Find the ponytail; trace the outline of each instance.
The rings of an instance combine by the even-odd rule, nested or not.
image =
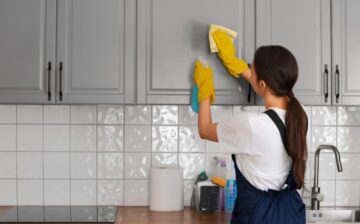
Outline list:
[[[299,189],[304,186],[304,179],[306,167],[307,151],[307,145],[306,136],[307,132],[308,124],[307,116],[303,108],[291,90],[289,94],[289,100],[286,115],[285,117],[286,131],[285,135],[286,139],[286,149],[287,153],[291,158],[293,162],[293,166],[292,167],[293,171],[294,179]]]

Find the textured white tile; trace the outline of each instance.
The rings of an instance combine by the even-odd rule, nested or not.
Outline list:
[[[73,105],[71,106],[70,107],[70,120],[71,124],[96,124],[97,119],[96,114],[96,106],[94,105]]]
[[[135,126],[127,125],[125,128],[125,151],[130,152],[150,152],[151,150],[152,135],[151,134],[151,126]]]
[[[121,105],[98,105],[98,123],[101,124],[124,124],[124,107]]]
[[[153,120],[152,118],[153,124],[164,125],[173,125],[178,124],[178,106],[168,105],[163,105],[161,106],[153,106],[152,109],[152,114]]]
[[[18,192],[18,205],[23,206],[42,206],[43,204],[43,180],[18,180],[17,184]]]
[[[96,153],[71,153],[70,158],[71,156],[71,178],[74,179],[82,178],[85,179],[96,179]]]
[[[191,108],[191,106],[179,106],[179,124],[182,125],[196,125],[198,121],[198,118],[197,113],[194,112]]]
[[[150,153],[125,153],[125,179],[148,179],[149,177],[150,168],[151,164],[151,160]]]
[[[183,169],[183,178],[186,179],[195,179],[198,175],[201,172],[205,170],[205,157],[204,153],[180,153],[179,156],[179,164]]]
[[[360,137],[359,139],[360,133],[360,127],[338,127],[337,138],[337,145],[340,152],[355,152],[360,153],[360,146],[359,148],[360,142]]]
[[[43,126],[41,125],[18,125],[17,128],[18,137],[17,142],[18,151],[42,151],[43,149]]]
[[[193,193],[193,188],[195,181],[196,180],[184,180],[184,184],[183,188],[184,192],[184,206],[189,207],[190,205],[191,198]]]
[[[70,145],[70,126],[68,125],[44,125],[44,151],[69,151]]]
[[[71,180],[71,205],[74,206],[79,206],[96,205],[96,199],[97,191],[96,180]]]
[[[338,107],[338,125],[360,125],[360,107],[356,106],[358,107],[348,106],[350,107]]]
[[[100,206],[102,207],[98,207],[98,222],[113,222],[114,219],[115,221],[117,210],[117,206]]]
[[[70,128],[70,147],[71,151],[95,151],[96,149],[96,125],[71,125]]]
[[[218,142],[214,142],[206,140],[205,139],[206,147],[206,152],[209,153],[220,153],[225,151],[221,148],[221,144]]]
[[[358,207],[360,203],[360,181],[337,181],[336,184],[336,206],[354,206]]]
[[[5,124],[15,124],[16,122],[16,105],[0,105],[0,123]]]
[[[125,180],[125,187],[124,200],[125,206],[148,206],[149,204],[149,181],[147,180]]]
[[[70,162],[69,153],[67,152],[50,152],[48,153],[44,153],[44,178],[66,178],[66,179],[70,178]]]
[[[335,206],[335,194],[336,196],[335,187],[335,181],[321,180],[320,182],[319,180],[320,191],[324,196],[324,201],[321,202],[321,206]]]
[[[320,154],[319,159],[319,179],[322,180],[335,180],[336,163],[335,158],[333,153],[324,153],[323,150]],[[313,152],[310,156],[311,160],[310,166],[312,171],[314,171],[314,166],[315,156]],[[314,178],[312,175],[310,179],[312,179]]]
[[[16,152],[0,152],[0,178],[16,178]]]
[[[98,151],[116,151],[118,152],[123,151],[124,139],[124,127],[121,125],[116,125],[112,126],[108,125],[98,125]]]
[[[123,154],[121,153],[98,153],[98,178],[101,179],[122,179],[123,177]]]
[[[336,107],[333,107],[323,106],[321,107],[312,107],[312,124],[315,125],[336,125],[336,120],[337,114]]]
[[[152,153],[152,167],[176,167],[178,164],[178,153]]]
[[[205,141],[201,139],[199,135],[197,126],[180,126],[179,129],[179,151],[182,152],[204,152],[205,150]]]
[[[312,126],[312,142],[311,151],[315,151],[319,145],[324,144],[336,145],[336,127],[318,126]]]
[[[259,106],[233,106],[233,115],[236,115],[243,112],[259,112],[260,110]]]
[[[18,178],[43,178],[43,153],[41,152],[18,152],[17,155],[17,166]]]
[[[153,126],[152,129],[152,151],[159,152],[177,152],[178,150],[178,127],[176,126]]]
[[[17,123],[24,124],[30,124],[28,123],[34,124],[38,124],[43,123],[43,109],[42,105],[18,105],[17,108]]]
[[[214,122],[220,122],[226,120],[227,120],[232,117],[232,106],[211,106],[211,110],[212,120]]]
[[[98,205],[111,206],[120,206],[124,205],[124,187],[123,180],[99,180],[98,183]]]
[[[136,106],[125,106],[125,123],[128,124],[151,124],[151,106],[147,105],[138,105]]]
[[[343,172],[336,172],[336,179],[339,180],[360,180],[360,162],[359,164],[360,158],[360,154],[341,154],[341,159],[343,170]]]
[[[0,125],[0,151],[16,151],[16,140],[17,136],[16,131],[16,125]]]
[[[44,105],[44,123],[49,124],[69,124],[70,118],[70,114],[69,110],[70,110],[68,105]]]
[[[69,206],[70,202],[70,180],[44,180],[44,205],[47,206]]]
[[[17,203],[17,197],[16,180],[14,179],[10,180],[6,180],[0,179],[0,184],[1,188],[0,195],[0,206],[15,206]]]

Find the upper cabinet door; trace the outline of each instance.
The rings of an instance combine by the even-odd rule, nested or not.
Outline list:
[[[51,93],[54,88],[55,39],[56,25],[56,0],[34,0],[30,1],[12,0],[1,0],[0,3],[0,96],[0,103],[43,103],[54,102],[54,97]]]
[[[135,17],[135,1],[129,0],[109,0],[105,1],[91,0],[62,0],[58,2],[58,8],[57,71],[57,90],[56,94],[58,103],[133,103],[134,79],[134,65],[135,21],[131,16]],[[127,27],[129,32],[125,33]]]
[[[257,47],[264,45],[282,45],[291,51],[295,56],[297,60],[299,68],[299,77],[295,86],[294,91],[301,103],[309,105],[327,105],[331,104],[331,77],[330,26],[330,1],[326,0],[312,1],[314,0],[261,0],[256,2],[257,7],[256,12],[257,23],[256,30],[256,43]]]
[[[137,10],[137,69],[137,103],[174,104],[190,104],[190,90],[193,85],[193,70],[195,60],[200,56],[207,60],[213,69],[216,92],[215,104],[224,104],[253,103],[253,95],[248,95],[249,86],[241,79],[235,79],[229,75],[215,54],[210,54],[209,48],[208,33],[209,24],[217,24],[225,26],[237,31],[239,35],[236,40],[237,51],[240,56],[251,62],[254,49],[254,1],[230,0],[225,1],[213,0],[145,0],[138,1]]]
[[[333,33],[333,41],[332,45],[333,49],[333,68],[332,70],[334,83],[333,86],[333,103],[337,105],[360,105],[360,36],[360,1],[356,0],[348,0],[344,1],[338,0],[334,0],[332,9],[333,17],[332,15]]]

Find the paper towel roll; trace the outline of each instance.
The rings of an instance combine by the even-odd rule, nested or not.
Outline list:
[[[183,168],[160,167],[158,168],[151,168],[150,183],[150,210],[155,211],[178,211],[184,209],[183,194]]]

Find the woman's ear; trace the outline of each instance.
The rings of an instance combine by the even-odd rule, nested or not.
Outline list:
[[[258,85],[258,89],[261,96],[263,96],[265,93],[267,89],[267,86],[264,80],[259,80]]]

